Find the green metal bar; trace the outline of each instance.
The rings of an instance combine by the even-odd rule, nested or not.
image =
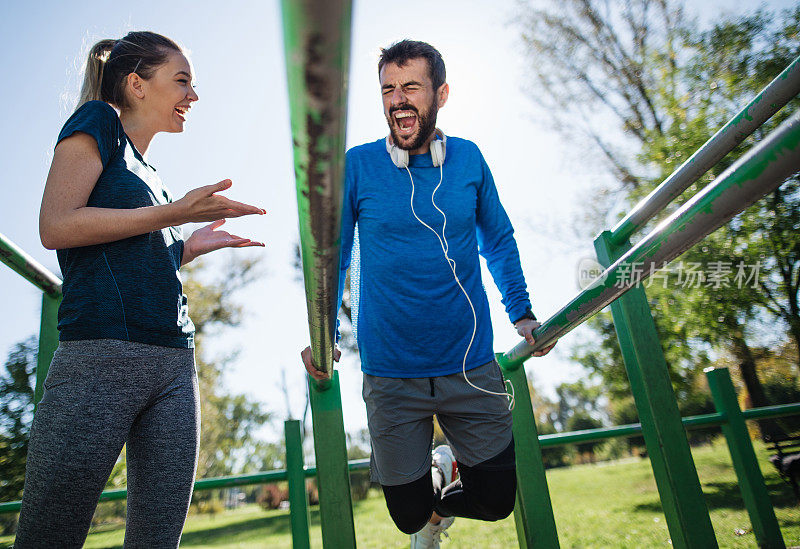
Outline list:
[[[43,292],[37,359],[36,382],[34,394],[34,402],[37,406],[42,397],[44,388],[44,384],[54,352],[58,346],[58,311],[61,300],[61,295],[52,296]]]
[[[311,408],[313,416],[313,427],[320,506],[320,517],[324,547],[343,549],[356,546],[355,533],[347,460],[347,455],[338,372],[334,371],[329,387],[322,389],[308,375]]]
[[[668,371],[644,289],[637,285],[613,302],[611,308],[616,332],[642,427],[642,434],[644,438],[673,546],[679,548],[706,548],[717,547],[715,535],[681,419]],[[610,233],[606,231],[598,236],[594,244],[600,263],[608,267],[627,251],[625,246],[615,246],[610,240]]]
[[[727,368],[709,368],[705,371],[712,397],[718,411],[726,415],[727,421],[722,426],[743,499],[751,521],[758,547],[765,549],[785,549],[785,545],[755,454],[744,417],[738,404],[736,393]]]
[[[60,296],[62,282],[57,276],[48,270],[1,233],[0,234],[0,260],[37,287],[47,294],[53,297]]]
[[[298,205],[301,249],[312,354],[316,367],[331,374],[333,370],[333,350],[336,319],[340,257],[340,234],[343,187],[347,85],[350,43],[351,2],[342,0],[282,0],[282,11]]]
[[[512,427],[516,449],[517,493],[514,514],[520,548],[559,548],[559,542],[546,478],[525,369],[516,368],[509,371],[504,370],[504,377],[512,384],[515,397],[515,405],[512,411],[513,419]],[[498,354],[497,359],[503,369],[502,356]]]
[[[350,0],[281,0],[294,156],[301,249],[312,356],[316,367],[329,374],[331,381],[316,382],[309,378],[316,460],[319,471],[320,506],[323,546],[339,548],[356,547],[348,472],[346,447],[338,379],[333,367],[333,355],[339,279],[341,213],[343,201],[343,180],[351,15],[352,8]]]
[[[263,484],[288,480],[287,470],[282,469],[241,475],[200,479],[195,482],[194,491]],[[127,498],[127,490],[123,488],[105,491],[100,495],[100,501],[118,500]],[[19,511],[21,503],[19,500],[10,502],[0,503],[0,514]],[[348,469],[352,471],[369,469],[369,458],[360,460],[353,460],[348,463]],[[314,477],[318,474],[316,467],[304,467],[304,474],[306,478]]]
[[[287,420],[283,423],[285,427],[286,461],[290,509],[290,518],[293,549],[310,549],[309,526],[309,515],[304,466],[301,425],[299,420]]]
[[[542,448],[549,447],[554,447],[577,443],[592,442],[613,438],[629,437],[641,434],[642,430],[640,423],[612,427],[582,430],[565,433],[560,433],[541,435],[539,439]],[[723,424],[725,420],[725,415],[718,413],[682,418],[682,423],[685,429],[703,427]]]
[[[539,435],[540,447],[552,447],[580,442],[585,442],[641,434],[641,424],[628,425],[545,435]],[[207,489],[258,484],[288,480],[287,470],[275,470],[243,475],[202,479],[196,481],[194,491]],[[800,402],[745,410],[742,414],[745,420],[800,415]],[[683,418],[682,421],[685,427],[698,427],[722,424],[726,419],[724,414],[714,413]],[[349,460],[348,471],[369,469],[370,459]],[[19,510],[20,501],[0,503],[0,514]],[[120,498],[117,493],[127,494],[125,489],[102,492],[101,501]],[[304,467],[305,478],[315,477],[317,473],[316,467]],[[595,436],[596,432],[607,432],[607,436]],[[578,437],[572,436],[579,433]]]
[[[768,418],[773,418],[782,417],[800,414],[800,403],[792,403],[789,404],[769,406],[744,410],[742,412],[744,419],[749,420]]]
[[[655,189],[637,204],[611,231],[612,242],[619,244],[625,241],[696,181],[800,92],[800,57],[798,57],[723,127],[716,133],[685,162]]]
[[[653,272],[674,259],[763,196],[777,188],[789,177],[800,170],[800,111],[784,122],[710,184],[655,228],[631,249],[609,266],[599,278],[534,331],[536,345],[532,347],[523,341],[503,355],[507,369],[517,367],[525,361],[533,351],[544,348],[570,331],[633,287],[637,286]]]

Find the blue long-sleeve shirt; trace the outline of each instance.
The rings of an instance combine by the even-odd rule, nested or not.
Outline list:
[[[473,331],[473,319],[469,304],[456,282],[436,236],[415,218],[410,205],[412,186],[408,171],[395,167],[381,140],[351,148],[346,155],[345,186],[342,222],[340,296],[346,271],[350,264],[354,230],[358,226],[360,250],[360,294],[357,337],[363,372],[384,377],[410,378],[448,375],[459,371]],[[466,361],[467,370],[493,360],[493,335],[487,298],[482,283],[478,253],[484,256],[511,322],[521,318],[531,307],[510,220],[500,203],[492,175],[477,146],[468,140],[448,136],[442,183],[435,196],[436,204],[447,216],[445,231],[450,258],[456,261],[456,272],[475,309],[478,327]],[[415,186],[414,208],[418,216],[442,237],[444,218],[432,205],[431,196],[440,179],[440,169],[433,166],[430,154],[410,156],[409,166]]]

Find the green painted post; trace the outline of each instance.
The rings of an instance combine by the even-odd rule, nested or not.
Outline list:
[[[718,413],[723,414],[727,420],[721,427],[727,442],[743,499],[751,521],[758,547],[765,549],[785,549],[785,545],[754,451],[742,412],[739,406],[728,368],[707,368],[705,372],[713,400]]]
[[[43,292],[37,359],[36,384],[34,395],[34,401],[37,406],[42,397],[43,391],[43,385],[46,378],[53,355],[58,345],[58,336],[57,321],[58,310],[61,300],[61,295],[52,296]]]
[[[308,377],[313,424],[318,488],[319,492],[321,525],[323,541],[323,547],[334,549],[354,548],[356,545],[346,448],[340,388],[338,377],[338,372],[334,371],[330,383],[324,388],[319,387],[312,378]]]
[[[290,518],[293,549],[310,549],[309,526],[309,516],[304,467],[304,459],[302,443],[301,424],[299,420],[290,419],[285,421],[286,466],[290,507]]]
[[[673,546],[679,548],[713,548],[718,546],[683,426],[655,325],[644,290],[640,285],[635,285],[611,304],[613,319],[625,365],[642,426],[642,430]],[[610,231],[605,231],[596,238],[594,244],[600,263],[607,267],[631,249],[628,242],[618,246],[612,244]]]
[[[520,548],[559,548],[559,542],[542,457],[525,369],[520,365],[506,364],[502,354],[498,353],[496,357],[503,371],[505,378],[512,384],[515,397],[515,405],[512,411],[513,419],[513,432],[516,450],[517,490],[515,510],[515,521]]]

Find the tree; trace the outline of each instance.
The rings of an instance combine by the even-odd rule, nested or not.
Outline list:
[[[234,300],[236,292],[253,281],[258,273],[258,261],[247,259],[233,258],[225,263],[225,268],[210,280],[203,280],[207,276],[206,263],[201,259],[183,268],[187,279],[184,285],[190,307],[190,315],[195,325],[195,353],[202,406],[201,439],[197,473],[198,477],[227,475],[239,471],[251,464],[253,455],[258,455],[268,450],[255,439],[254,432],[272,417],[259,403],[252,401],[244,395],[232,395],[225,391],[221,383],[223,370],[235,357],[235,351],[226,356],[211,358],[206,350],[207,340],[224,328],[239,326],[243,313],[242,306]]]
[[[15,345],[4,364],[4,371],[0,372],[0,470],[4,471],[0,479],[0,502],[17,500],[21,498],[24,484],[25,466],[30,428],[32,424],[36,358],[36,341],[31,337]],[[16,517],[12,515],[0,515],[0,532],[4,533],[16,525]]]
[[[767,11],[716,22],[708,31],[698,31],[695,24],[687,20],[679,3],[666,0],[631,0],[620,4],[593,0],[570,0],[526,5],[520,19],[536,92],[532,94],[544,108],[553,126],[565,135],[583,137],[582,142],[597,153],[604,168],[618,180],[616,192],[607,193],[608,197],[625,196],[627,204],[634,205],[688,157],[800,53],[800,5],[775,17]],[[794,179],[683,255],[683,261],[707,264],[709,259],[735,264],[760,265],[762,276],[753,287],[647,288],[673,381],[685,378],[685,389],[697,386],[697,371],[707,361],[710,350],[734,355],[754,406],[768,402],[758,376],[752,345],[758,325],[779,322],[800,347],[798,295],[800,288],[800,192]],[[669,213],[721,173],[754,141],[750,139],[699,181],[663,215]],[[602,318],[590,323],[603,338],[613,337]],[[596,368],[599,355],[578,354],[578,358]],[[789,114],[778,115],[754,137],[758,138]],[[796,109],[796,101],[786,111]]]

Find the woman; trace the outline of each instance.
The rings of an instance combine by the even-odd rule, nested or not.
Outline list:
[[[225,218],[266,213],[259,208],[230,200],[217,194],[231,186],[230,180],[192,190],[175,202],[144,156],[156,132],[182,132],[188,110],[198,98],[192,86],[192,67],[178,45],[168,38],[149,32],[132,32],[120,40],[102,40],[91,49],[78,108],[60,132],[46,184],[40,214],[40,237],[45,248],[56,249],[64,280],[59,319],[60,342],[52,362],[32,428],[21,513],[15,547],[80,547],[84,543],[98,499],[121,449],[127,443],[128,491],[126,547],[177,547],[191,498],[199,436],[199,408],[193,350],[194,326],[189,318],[178,269],[198,256],[223,247],[260,246],[264,244],[218,230]],[[179,227],[182,223],[212,221],[184,241]]]

